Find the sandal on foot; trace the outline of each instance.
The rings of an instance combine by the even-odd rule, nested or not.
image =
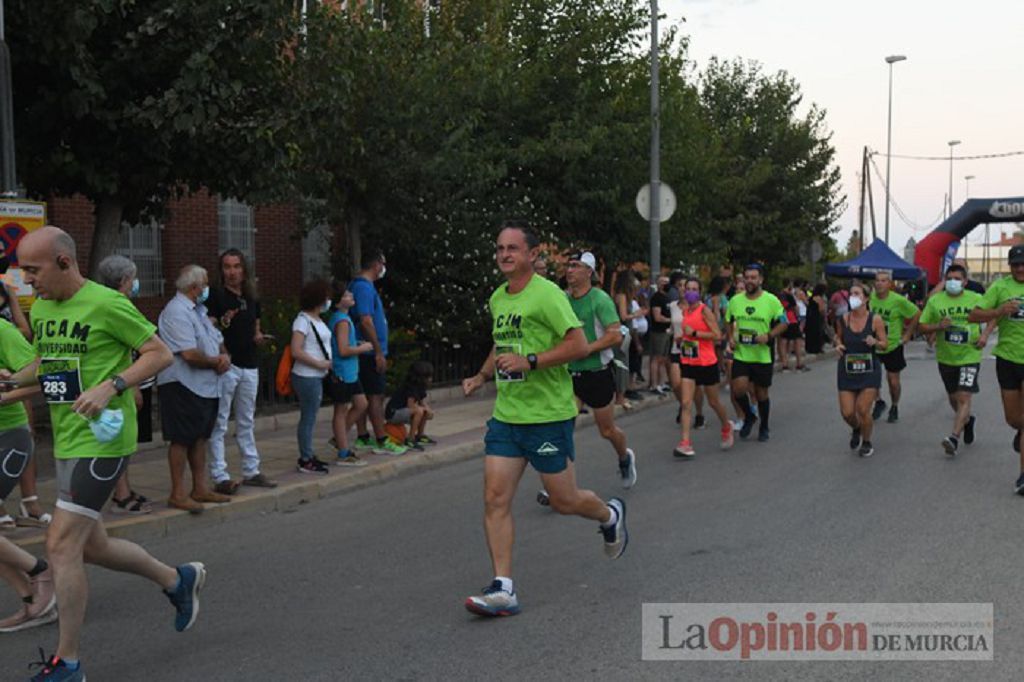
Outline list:
[[[43,512],[38,516],[31,515],[28,511],[25,505],[26,502],[37,502],[39,498],[37,495],[22,498],[19,504],[20,515],[16,520],[16,526],[43,528],[48,527],[52,519],[51,514]]]
[[[151,513],[152,509],[146,498],[131,491],[128,497],[120,500],[113,496],[110,511],[117,514],[141,515]]]
[[[0,531],[8,531],[16,529],[17,525],[13,517],[8,514],[3,514],[0,518]]]

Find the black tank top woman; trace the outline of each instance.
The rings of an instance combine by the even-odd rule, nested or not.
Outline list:
[[[866,339],[872,332],[874,314],[869,311],[864,328],[856,332],[849,327],[849,314],[840,319],[841,333],[841,341],[846,351],[839,357],[837,365],[837,378],[838,390],[855,392],[869,388],[881,388],[881,367],[874,348],[867,343]]]

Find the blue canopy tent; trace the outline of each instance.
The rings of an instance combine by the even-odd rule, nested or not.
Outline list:
[[[830,276],[866,279],[873,279],[876,273],[881,270],[892,271],[894,279],[905,280],[917,280],[924,275],[923,270],[902,259],[881,240],[875,240],[861,253],[853,259],[839,263],[830,263],[825,266],[825,273]]]

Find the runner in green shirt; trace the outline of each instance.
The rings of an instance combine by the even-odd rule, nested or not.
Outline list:
[[[626,435],[614,423],[614,410],[615,384],[610,365],[613,354],[612,348],[622,343],[623,338],[622,327],[614,302],[605,291],[592,285],[592,278],[596,268],[596,260],[592,252],[575,252],[568,257],[566,279],[569,286],[568,299],[573,312],[581,323],[588,346],[588,355],[581,359],[569,362],[569,367],[575,396],[593,410],[595,422],[602,437],[611,443],[618,457],[619,471],[623,488],[631,488],[636,482],[636,455],[627,445]]]
[[[193,562],[173,568],[155,559],[139,546],[126,540],[107,538],[100,513],[134,447],[135,417],[130,388],[171,364],[171,353],[129,301],[119,293],[85,279],[78,268],[75,243],[66,232],[49,225],[26,235],[18,244],[18,258],[27,284],[32,286],[38,299],[31,314],[38,358],[11,378],[19,386],[41,392],[49,405],[54,431],[58,500],[47,541],[59,601],[59,646],[37,679],[85,680],[85,673],[79,662],[79,643],[88,595],[84,561],[143,576],[160,585],[176,610],[175,626],[180,632],[191,627],[198,612],[198,596],[207,572],[201,563]],[[136,362],[129,359],[132,349],[140,353]]]
[[[975,417],[970,413],[972,394],[979,392],[979,378],[981,354],[989,336],[989,326],[983,332],[978,324],[969,322],[968,316],[981,300],[981,294],[965,289],[968,274],[963,266],[953,263],[946,272],[944,290],[931,296],[928,300],[919,320],[919,330],[926,334],[937,332],[936,357],[940,374],[954,414],[953,431],[940,443],[948,455],[955,456],[958,451],[961,435],[965,444],[972,444],[975,438]]]
[[[1000,387],[1005,419],[1008,425],[1017,432],[1013,440],[1013,448],[1020,458],[1020,474],[1015,484],[1015,492],[1024,495],[1024,451],[1021,447],[1021,430],[1024,425],[1024,398],[1021,391],[1024,386],[1024,245],[1016,245],[1009,250],[1008,259],[1011,275],[996,281],[986,292],[968,318],[970,322],[997,322],[998,332],[998,342],[995,349],[997,379]]]
[[[763,290],[763,267],[759,264],[750,264],[743,272],[745,292],[734,296],[729,300],[725,318],[729,326],[729,340],[728,347],[734,357],[731,370],[731,390],[745,416],[739,435],[744,439],[749,436],[756,421],[760,420],[758,440],[763,443],[770,439],[769,420],[770,412],[769,389],[772,383],[773,368],[770,345],[787,327],[784,308],[776,296]],[[752,411],[748,394],[752,382],[759,409],[756,415]]]
[[[599,521],[608,557],[617,558],[626,548],[625,502],[615,497],[606,503],[591,491],[578,489],[575,481],[573,431],[576,411],[571,380],[565,364],[589,355],[587,339],[564,293],[554,284],[534,274],[532,264],[539,254],[539,240],[524,222],[505,221],[496,242],[496,263],[507,281],[490,296],[493,348],[478,374],[463,381],[464,393],[469,396],[494,377],[498,392],[492,419],[486,425],[484,474],[485,504],[484,525],[495,578],[481,595],[467,598],[464,607],[480,616],[509,616],[520,612],[511,574],[513,531],[511,507],[519,481],[528,463],[539,473],[553,510]]]
[[[886,421],[895,424],[898,420],[898,404],[901,397],[901,383],[900,374],[906,365],[903,345],[913,336],[921,312],[916,305],[903,296],[893,291],[892,272],[884,270],[876,273],[874,290],[870,295],[869,310],[881,318],[885,324],[888,346],[885,350],[878,353],[878,357],[886,371],[886,376],[892,402]],[[872,416],[876,422],[887,406],[879,390],[879,397],[875,403]]]

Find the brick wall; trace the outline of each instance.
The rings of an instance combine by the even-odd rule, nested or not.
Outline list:
[[[174,282],[182,266],[195,263],[206,268],[214,281],[219,247],[217,197],[204,190],[168,204],[161,240],[165,297],[145,297],[137,301],[138,307],[150,319],[155,321],[164,305],[175,293]],[[255,209],[255,269],[261,295],[271,297],[297,297],[302,283],[302,251],[297,210],[290,205],[267,205]],[[81,195],[68,198],[52,198],[47,202],[48,222],[64,229],[77,241],[79,262],[88,263],[95,221],[93,205]]]

